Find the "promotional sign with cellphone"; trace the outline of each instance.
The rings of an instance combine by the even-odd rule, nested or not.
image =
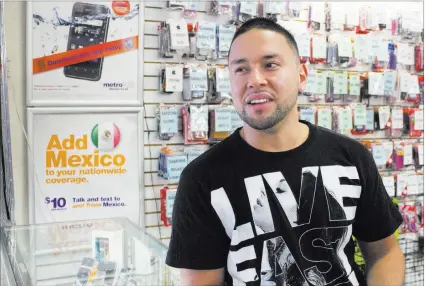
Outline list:
[[[132,104],[137,105],[142,102],[139,93],[141,75],[143,70],[139,63],[143,63],[142,57],[143,51],[139,47],[139,39],[142,39],[143,26],[143,7],[139,1],[123,0],[113,0],[108,2],[94,1],[55,1],[28,1],[28,24],[27,35],[28,73],[27,102],[29,106],[54,105],[94,105],[103,104],[109,105]]]

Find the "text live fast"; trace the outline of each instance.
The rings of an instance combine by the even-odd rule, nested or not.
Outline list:
[[[88,150],[88,136],[84,135],[79,138],[72,135],[62,140],[56,135],[52,135],[49,140],[45,155],[46,163],[46,168],[45,172],[47,177],[45,181],[48,184],[79,184],[88,182],[88,176],[104,175],[117,176],[125,174],[128,171],[124,168],[126,161],[124,154],[116,154],[100,153],[98,149],[89,153],[89,151],[85,154],[71,154],[72,151]]]

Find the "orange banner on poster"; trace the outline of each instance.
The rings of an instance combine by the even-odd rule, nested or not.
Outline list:
[[[103,57],[114,55],[133,50],[138,49],[138,36],[134,36],[118,40],[77,49],[33,59],[33,74],[35,74],[75,64]]]

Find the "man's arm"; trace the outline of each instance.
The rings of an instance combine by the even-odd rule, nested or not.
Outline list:
[[[189,286],[219,286],[224,285],[224,267],[219,269],[211,270],[199,270],[183,269],[179,269],[180,273],[180,285]]]
[[[366,261],[367,273],[367,286],[402,286],[404,281],[405,273],[405,265],[404,256],[399,246],[395,235],[390,236],[374,242],[367,242],[357,241]]]

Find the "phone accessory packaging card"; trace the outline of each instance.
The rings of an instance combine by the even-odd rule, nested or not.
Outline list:
[[[27,84],[28,104],[32,106],[49,105],[92,105],[102,103],[113,105],[125,104],[136,105],[141,102],[137,92],[139,84],[139,68],[142,62],[142,51],[139,47],[143,11],[138,1],[114,1],[107,2],[43,1],[28,1],[27,13]]]

